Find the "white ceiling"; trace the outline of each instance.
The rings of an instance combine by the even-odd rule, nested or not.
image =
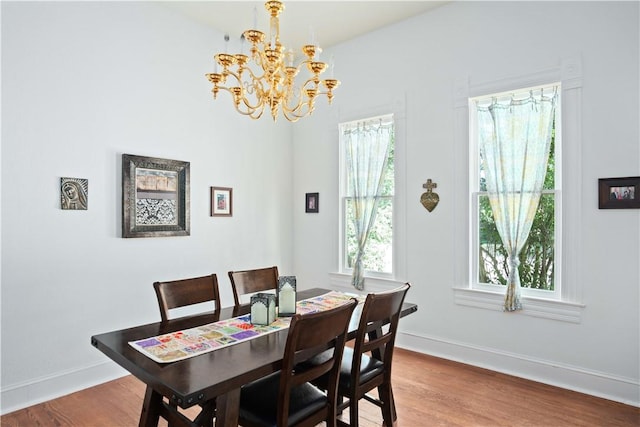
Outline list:
[[[311,31],[315,34],[315,40],[320,46],[325,48],[348,40],[379,28],[387,26],[438,7],[448,1],[330,1],[286,0],[284,10],[280,15],[280,35],[282,44],[297,50],[303,45],[309,43]],[[229,48],[238,43],[242,32],[253,27],[254,17],[254,7],[257,11],[257,29],[269,34],[268,14],[264,6],[264,1],[173,1],[160,3],[192,19],[230,35],[231,44]]]

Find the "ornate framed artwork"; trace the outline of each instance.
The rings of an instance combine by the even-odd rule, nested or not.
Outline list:
[[[211,187],[211,216],[232,216],[233,210],[232,188],[224,187]]]
[[[599,209],[623,209],[640,208],[640,177],[624,177],[622,178],[602,178],[598,180],[599,187],[598,189]]]
[[[319,211],[319,193],[306,193],[305,202],[305,212],[308,213],[318,213]]]
[[[190,162],[123,154],[122,159],[122,238],[146,237],[189,236],[190,230]]]
[[[60,182],[61,208],[63,210],[88,210],[88,179],[77,178],[61,177]]]

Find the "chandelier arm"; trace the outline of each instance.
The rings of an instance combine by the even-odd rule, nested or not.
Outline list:
[[[251,117],[253,119],[259,119],[262,115],[264,111],[264,106],[260,107],[262,108],[257,108],[245,111],[240,110],[239,106],[235,105],[237,112],[243,115]]]
[[[313,107],[312,107],[305,112],[301,113],[296,113],[295,111],[283,110],[283,114],[287,120],[294,122],[309,115],[314,111]],[[308,104],[303,104],[306,105]]]
[[[241,85],[242,81],[240,77],[240,73],[237,73],[233,71],[227,70],[226,69],[224,73],[225,77],[225,84],[226,82],[226,78],[228,78],[230,76],[234,78],[236,83],[239,85]],[[233,86],[228,86],[231,87]]]
[[[234,107],[238,113],[257,119],[261,116],[264,110],[264,104],[258,104],[256,107],[252,106],[246,102],[246,97],[241,98],[236,104],[235,99],[235,95],[232,89],[222,86],[218,86],[218,88],[228,92],[231,94]],[[240,101],[246,107],[246,111],[243,111],[240,107]],[[260,113],[254,118],[255,111],[260,111]]]
[[[248,72],[252,81],[259,81],[263,79],[265,75],[265,71],[261,76],[258,76],[254,73],[252,69],[248,67],[246,67],[242,70]]]
[[[300,110],[304,105],[308,105],[309,101],[310,101],[308,97],[303,97],[303,96],[302,92],[296,99],[298,99],[298,102],[294,105],[288,104],[286,99],[282,104],[283,111],[292,112],[294,112]]]
[[[256,90],[256,104],[252,105],[248,98],[244,94],[247,93],[254,93],[252,91],[245,89],[245,83],[249,84],[249,82],[244,82],[240,77],[240,73],[228,70],[226,72],[226,77],[232,76],[235,79],[236,87],[240,87],[243,89],[243,95],[240,100],[247,106],[248,111],[264,108],[264,102],[261,95],[264,91],[261,83],[261,79],[259,79],[252,73],[250,69],[246,68],[244,70],[248,70],[251,77],[251,81],[250,85]],[[218,89],[223,89],[230,93],[235,101],[235,94],[232,88],[235,87],[230,85],[218,85]],[[247,115],[249,113],[241,113]]]
[[[254,119],[260,118],[260,117],[264,111],[265,107],[265,103],[260,99],[258,99],[258,103],[255,106],[250,104],[248,99],[246,97],[242,97],[240,100],[246,109],[246,112],[244,112],[240,109],[240,105],[234,103],[236,110],[242,114],[247,115]],[[259,114],[256,116],[253,115],[259,110]]]
[[[234,106],[237,112],[243,115],[251,117],[253,119],[257,119],[261,117],[264,111],[264,104],[260,104],[256,107],[250,106],[246,101],[246,97],[240,100],[246,109],[246,111],[243,111],[240,106],[240,102],[236,103],[234,100]]]
[[[282,104],[283,112],[294,113],[297,115],[299,114],[297,112],[301,111],[306,105],[308,112],[300,117],[308,115],[313,109],[313,105],[315,98],[310,98],[304,94],[302,88],[299,95],[295,98],[299,100],[295,105],[291,105],[286,102],[286,99]]]

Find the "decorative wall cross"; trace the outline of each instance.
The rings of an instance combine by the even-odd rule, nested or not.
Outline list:
[[[422,204],[429,212],[433,211],[439,202],[439,195],[432,190],[437,187],[437,183],[433,182],[432,179],[428,179],[422,186],[427,189],[427,192],[423,193],[420,200]]]
[[[431,179],[428,179],[426,183],[422,185],[424,189],[425,188],[429,191],[427,192],[431,192],[433,188],[437,188],[437,183],[433,183]]]

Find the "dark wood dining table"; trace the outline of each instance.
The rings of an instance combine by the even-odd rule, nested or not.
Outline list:
[[[213,403],[215,398],[215,426],[237,427],[238,421],[240,390],[243,385],[280,370],[287,336],[287,329],[172,363],[158,363],[133,348],[128,342],[195,327],[246,314],[251,310],[247,303],[239,307],[228,307],[219,311],[169,320],[91,336],[91,344],[147,385],[139,426],[157,426],[160,415],[170,420],[171,425],[195,426],[206,425],[206,421],[213,413]],[[200,404],[203,408],[201,415],[194,422],[178,412],[177,407],[185,409]],[[297,299],[301,300],[324,294],[331,291],[320,287],[297,292]],[[354,338],[363,304],[356,307],[349,326],[349,338]],[[404,302],[401,317],[417,311],[417,304]]]

